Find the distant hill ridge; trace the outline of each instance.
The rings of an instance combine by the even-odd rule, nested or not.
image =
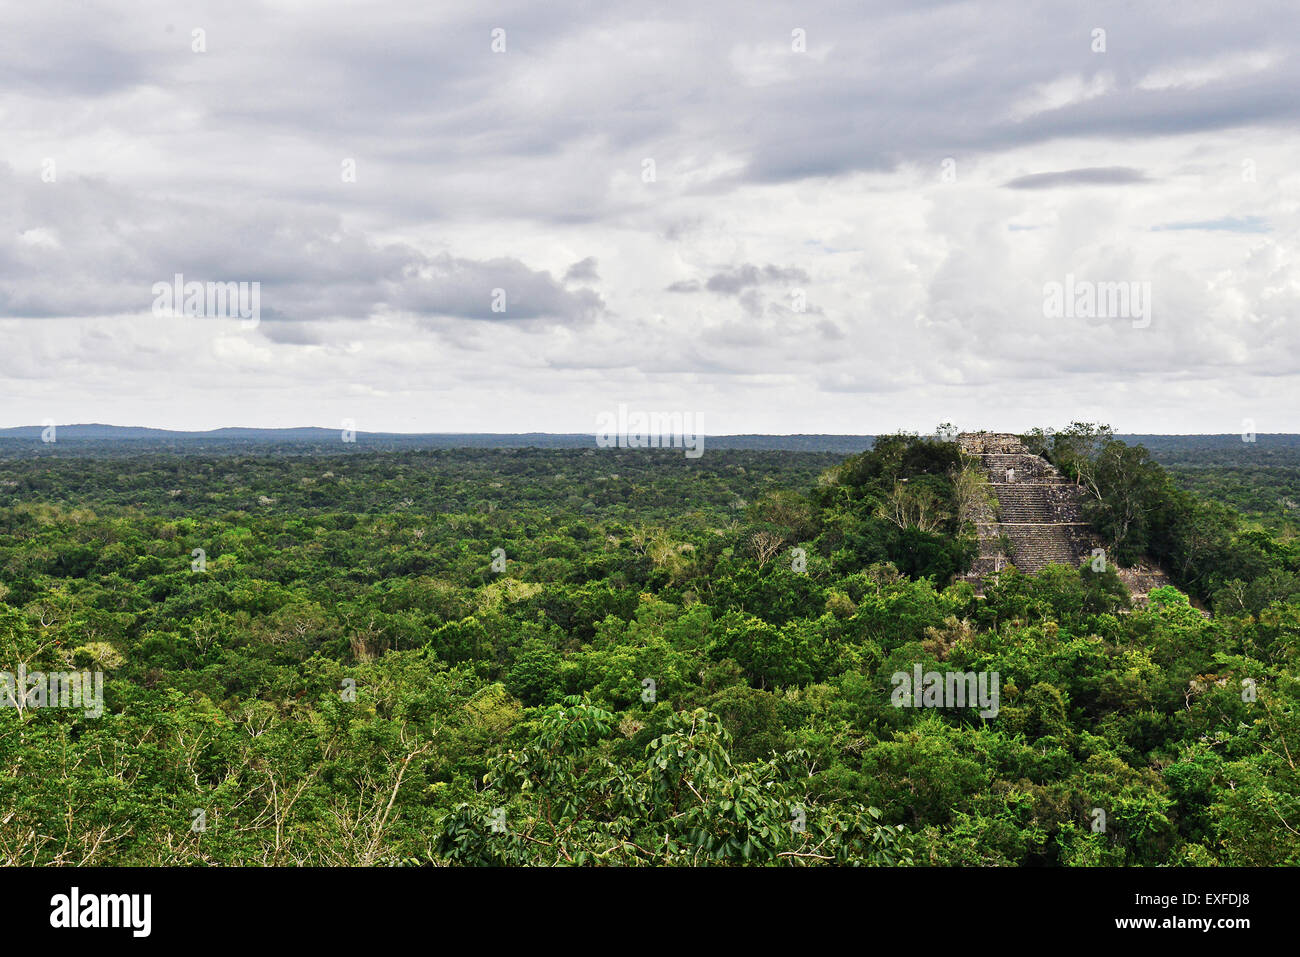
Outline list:
[[[222,443],[231,442],[278,444],[299,443],[318,445],[342,445],[342,430],[316,427],[278,428],[229,427],[205,431],[177,431],[145,427],[94,424],[56,425],[55,442],[148,442],[164,444]],[[415,433],[369,432],[357,430],[355,434],[355,446],[466,448],[496,447],[505,448],[596,448],[595,433]],[[759,433],[704,437],[705,448],[810,451],[853,453],[869,449],[875,436],[819,434],[767,435]],[[0,429],[0,441],[42,442],[43,425]]]
[[[219,443],[242,443],[334,445],[341,444],[341,430],[317,427],[272,428],[226,427],[202,432],[92,423],[57,425],[56,440],[83,443],[153,442],[161,445]],[[357,431],[355,445],[420,448],[595,448],[594,433],[502,433],[450,432],[410,433]],[[1202,451],[1230,452],[1248,457],[1282,449],[1300,449],[1300,435],[1287,433],[1260,433],[1248,444],[1237,434],[1221,434],[1116,434],[1124,442],[1144,445],[1153,453],[1192,455]],[[853,453],[871,448],[874,435],[800,433],[796,434],[761,434],[705,435],[705,448]],[[44,426],[34,425],[0,429],[0,442],[41,442]]]

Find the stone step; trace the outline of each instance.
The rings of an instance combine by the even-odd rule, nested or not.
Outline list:
[[[997,484],[993,490],[998,502],[998,519],[1003,522],[1048,522],[1076,523],[1084,521],[1079,491],[1070,485],[1053,483]]]

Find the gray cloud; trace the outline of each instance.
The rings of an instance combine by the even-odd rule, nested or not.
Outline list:
[[[513,256],[479,260],[442,253],[430,256],[405,243],[380,243],[342,224],[339,216],[295,207],[222,208],[148,199],[94,180],[71,179],[55,184],[19,180],[14,171],[0,166],[0,185],[21,202],[0,212],[0,316],[39,317],[143,313],[153,306],[152,286],[181,274],[188,281],[261,282],[262,316],[269,320],[364,319],[385,308],[421,315],[505,321],[543,319],[574,321],[589,319],[604,309],[603,299],[588,289],[569,291],[547,271],[534,269]],[[279,342],[310,341],[310,337],[281,334]],[[594,258],[573,267],[594,272]]]
[[[1014,189],[1046,189],[1069,186],[1122,185],[1149,182],[1148,177],[1140,170],[1124,167],[1094,167],[1025,175],[1006,182],[1004,187]]]
[[[418,314],[497,320],[554,318],[576,320],[593,318],[604,306],[598,294],[585,289],[571,292],[545,272],[531,269],[516,259],[503,258],[480,262],[443,255],[413,265],[401,279],[390,284],[385,303],[391,307]],[[494,296],[501,308],[494,310]]]
[[[571,265],[565,273],[564,282],[591,281],[596,281],[600,278],[597,269],[597,261],[595,257],[588,257]]]
[[[736,295],[760,285],[775,283],[808,282],[809,278],[805,271],[797,267],[778,267],[770,264],[761,268],[751,264],[743,264],[715,274],[706,281],[705,287],[708,291],[725,295]]]
[[[1157,225],[1152,227],[1153,231],[1181,231],[1185,230],[1238,232],[1243,233],[1265,233],[1271,231],[1267,222],[1262,216],[1248,216],[1244,217],[1224,217],[1219,219],[1188,222],[1176,222]]]

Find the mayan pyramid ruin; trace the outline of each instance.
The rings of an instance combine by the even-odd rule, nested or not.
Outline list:
[[[1092,558],[1103,545],[1084,518],[1082,506],[1082,491],[1045,459],[1030,452],[1016,434],[979,432],[958,435],[958,444],[965,455],[979,460],[997,503],[993,507],[977,506],[977,513],[971,516],[978,532],[979,555],[966,579],[980,589],[984,579],[1011,564],[1022,573],[1033,574],[1054,563],[1076,568]],[[1116,570],[1135,599],[1143,600],[1152,588],[1172,583],[1161,570],[1145,563],[1132,568]]]

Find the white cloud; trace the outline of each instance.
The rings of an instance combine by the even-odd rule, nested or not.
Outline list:
[[[1086,102],[1105,95],[1115,89],[1115,79],[1109,72],[1098,72],[1089,77],[1078,74],[1063,76],[1035,86],[1029,94],[1012,104],[1010,111],[1011,118],[1019,122],[1041,113],[1058,110]]]
[[[1244,52],[1214,58],[1208,61],[1200,60],[1188,61],[1154,70],[1143,76],[1137,85],[1140,90],[1159,91],[1179,88],[1194,89],[1222,80],[1242,77],[1263,72],[1276,64],[1281,57],[1278,53],[1270,51]]]
[[[540,10],[520,0],[481,14],[395,1],[375,4],[271,5],[253,12],[205,3],[181,15],[159,1],[128,23],[106,5],[68,11],[10,7],[0,13],[0,112],[8,132],[0,154],[0,373],[5,425],[93,420],[189,427],[358,423],[369,429],[571,431],[589,428],[596,411],[618,404],[701,411],[710,430],[865,432],[930,425],[959,411],[959,425],[1010,429],[1095,415],[1132,431],[1231,430],[1245,416],[1300,430],[1290,392],[1298,362],[1300,133],[1295,42],[1277,30],[1287,5],[1267,2],[1250,18],[1231,10],[1136,12],[1116,1],[1080,16],[1012,3],[886,4],[870,18],[852,10],[820,12],[792,3],[667,6],[652,19],[630,2]],[[1156,308],[1152,326],[1044,319],[1042,284],[1067,276],[1151,281]],[[257,327],[150,316],[150,285],[179,271],[194,279],[261,281],[263,318]],[[208,27],[208,53],[189,52],[190,21]],[[1108,26],[1108,53],[1089,50],[1094,19]],[[489,30],[505,25],[509,52],[491,53]],[[808,53],[790,50],[792,28],[807,29]],[[806,293],[806,312],[793,311],[794,286]],[[56,181],[41,181],[47,158],[57,161]],[[494,288],[515,308],[492,312]],[[346,159],[356,160],[356,182],[340,175]]]

